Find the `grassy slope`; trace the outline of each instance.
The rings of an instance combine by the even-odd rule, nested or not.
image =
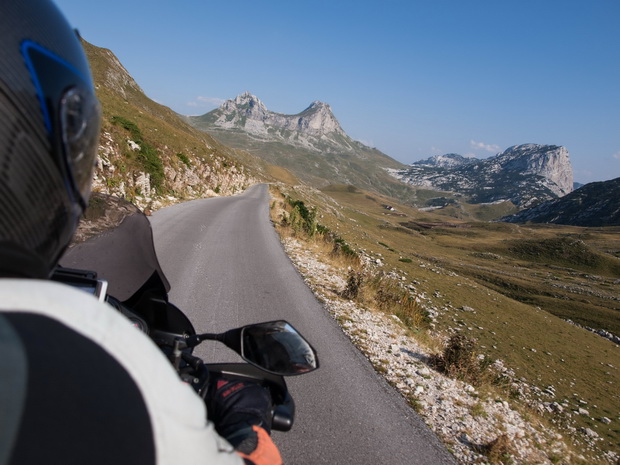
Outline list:
[[[118,153],[111,161],[118,179],[108,179],[108,183],[119,183],[145,170],[137,155],[127,148],[127,140],[132,135],[119,125],[112,122],[113,117],[120,117],[135,124],[141,132],[144,142],[153,148],[163,165],[179,171],[183,169],[183,161],[177,154],[182,154],[191,162],[198,161],[202,168],[207,167],[214,174],[213,179],[221,179],[231,167],[255,177],[266,179],[273,179],[267,172],[268,168],[267,164],[243,152],[223,145],[207,134],[196,130],[183,121],[178,115],[168,108],[155,102],[148,98],[126,72],[112,53],[108,50],[83,42],[103,110],[102,133],[109,134],[116,145]],[[163,188],[158,191],[159,196],[180,194],[172,190],[170,180],[165,180]],[[216,185],[202,185],[202,189],[216,189]],[[136,192],[127,191],[130,199]]]
[[[599,328],[606,328],[620,334],[618,290],[620,283],[617,256],[620,246],[618,229],[592,229],[565,227],[521,226],[509,224],[450,222],[445,217],[400,205],[395,212],[385,209],[382,204],[394,205],[393,200],[342,186],[330,186],[321,194],[303,194],[309,204],[317,205],[322,215],[319,221],[340,234],[352,245],[375,255],[381,254],[387,268],[396,268],[405,272],[418,290],[430,297],[439,312],[437,329],[441,331],[459,330],[478,339],[481,351],[494,359],[500,358],[521,377],[543,390],[549,386],[554,386],[556,395],[539,394],[539,401],[566,403],[569,412],[585,405],[590,416],[572,416],[576,426],[591,428],[605,439],[604,448],[620,451],[620,429],[617,425],[620,402],[617,387],[620,383],[620,348],[607,340],[563,321],[557,315]],[[545,239],[556,241],[557,237],[578,238],[584,242],[566,257],[547,251],[549,256],[532,261],[514,245],[531,245]],[[584,267],[579,256],[597,256],[600,264]],[[597,420],[602,417],[612,418],[612,424],[606,425]],[[402,258],[411,259],[411,263],[401,262]]]
[[[247,151],[271,164],[283,167],[308,184],[315,186],[324,186],[335,182],[348,183],[365,188],[381,192],[404,201],[416,202],[416,189],[401,183],[387,173],[383,168],[401,168],[405,166],[374,148],[365,147],[360,143],[349,141],[357,147],[354,152],[333,153],[333,149],[326,148],[324,152],[318,152],[299,147],[295,147],[287,143],[260,141],[238,130],[223,130],[209,129],[198,124],[197,127],[202,128],[226,145]]]

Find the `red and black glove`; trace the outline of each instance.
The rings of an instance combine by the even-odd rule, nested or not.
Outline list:
[[[207,397],[207,404],[209,419],[213,422],[218,433],[229,441],[247,463],[257,465],[282,465],[282,460],[279,452],[269,435],[271,427],[272,407],[270,394],[266,389],[255,383],[217,377],[211,380]]]

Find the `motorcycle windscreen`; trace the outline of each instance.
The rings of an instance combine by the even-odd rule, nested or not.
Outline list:
[[[81,222],[73,242],[60,260],[60,265],[64,267],[96,271],[98,278],[108,281],[108,293],[121,301],[126,301],[148,281],[155,272],[169,292],[170,286],[161,268],[156,255],[150,223],[145,214],[130,202],[114,197],[96,193],[91,196],[88,210]]]

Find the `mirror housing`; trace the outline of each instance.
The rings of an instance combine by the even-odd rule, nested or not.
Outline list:
[[[248,325],[217,334],[209,333],[199,334],[185,338],[184,347],[192,348],[206,340],[218,340],[236,352],[248,363],[268,373],[283,376],[291,376],[303,374],[313,371],[319,367],[318,357],[314,349],[291,324],[283,320]]]
[[[242,327],[240,340],[241,346],[241,355],[244,360],[253,365],[258,367],[267,372],[284,376],[290,376],[304,374],[313,371],[319,367],[318,357],[314,349],[291,324],[283,320],[269,322],[250,325]]]

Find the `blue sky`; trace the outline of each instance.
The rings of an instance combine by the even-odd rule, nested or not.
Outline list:
[[[449,152],[486,158],[513,145],[528,143],[563,145],[570,151],[576,182],[602,181],[620,177],[620,0],[381,0],[315,0],[311,2],[228,0],[145,1],[135,0],[92,2],[81,0],[56,0],[57,4],[87,41],[113,51],[149,97],[182,114],[203,114],[246,90],[259,97],[270,110],[287,114],[301,113],[314,99],[329,103],[347,134],[405,163]]]

